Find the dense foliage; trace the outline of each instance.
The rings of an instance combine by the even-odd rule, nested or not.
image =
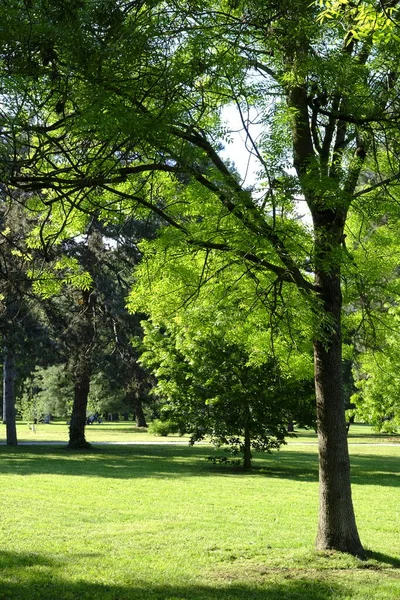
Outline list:
[[[289,422],[309,411],[308,418],[315,421],[312,381],[297,382],[296,386],[284,378],[277,360],[268,355],[256,365],[240,345],[225,340],[220,330],[205,333],[170,327],[164,329],[145,324],[145,335],[142,346],[145,350],[141,357],[143,364],[153,369],[157,379],[155,391],[161,402],[161,417],[177,424],[180,431],[190,433],[192,443],[209,436],[217,446],[228,445],[234,453],[242,453],[245,468],[251,467],[251,447],[257,451],[268,451],[273,448],[278,448],[284,441]]]

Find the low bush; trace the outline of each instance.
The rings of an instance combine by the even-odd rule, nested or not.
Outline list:
[[[179,425],[174,421],[170,419],[165,420],[155,419],[150,424],[148,428],[148,432],[153,435],[160,436],[167,436],[170,434],[175,434],[179,433]]]

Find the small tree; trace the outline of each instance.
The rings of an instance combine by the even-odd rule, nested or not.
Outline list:
[[[162,399],[161,417],[178,424],[181,431],[190,433],[192,444],[208,435],[217,446],[228,445],[233,453],[242,455],[244,469],[251,468],[252,450],[268,452],[283,445],[289,422],[296,419],[296,405],[300,396],[288,396],[291,384],[284,378],[277,359],[270,355],[260,363],[252,362],[244,346],[225,340],[222,331],[206,331],[200,336],[193,336],[187,329],[184,333],[176,327],[171,326],[163,330],[145,322],[144,351],[141,358],[143,364],[153,370],[158,382],[154,391]],[[313,402],[312,381],[308,388],[307,401]]]

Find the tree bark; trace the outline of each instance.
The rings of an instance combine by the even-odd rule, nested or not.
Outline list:
[[[137,427],[147,427],[145,416],[143,411],[142,402],[140,398],[136,398],[134,407],[135,411],[136,423]]]
[[[75,382],[74,391],[74,400],[69,431],[69,448],[87,448],[92,446],[85,440],[86,414],[90,384],[90,380],[88,372],[84,370],[80,375]]]
[[[3,423],[5,420],[6,426],[6,435],[7,445],[18,446],[17,438],[16,423],[15,400],[15,359],[13,350],[6,347],[4,350],[3,377]]]
[[[320,500],[318,528],[316,546],[319,550],[335,550],[350,553],[361,558],[366,558],[357,530],[351,494],[350,467],[347,438],[342,370],[341,310],[342,300],[339,269],[330,268],[316,273],[315,283],[324,306],[324,310],[327,320],[314,344],[315,378],[318,429]]]
[[[5,391],[4,387],[5,383],[5,372],[4,355],[3,357],[3,388],[2,393],[3,391],[2,408],[2,423],[5,424],[6,424],[6,408]]]
[[[80,311],[74,334],[74,355],[72,363],[72,369],[74,381],[74,400],[69,431],[69,448],[87,448],[92,446],[85,440],[86,415],[90,385],[92,348],[94,332],[93,317],[94,319],[94,308],[96,301],[96,297],[91,289],[81,290],[81,296],[78,303],[82,306]]]
[[[293,87],[288,97],[288,104],[295,109],[293,120],[293,144],[294,164],[313,218],[314,231],[315,287],[320,304],[317,310],[318,325],[314,343],[315,384],[317,408],[317,422],[319,453],[319,471],[320,493],[319,519],[316,543],[317,549],[343,551],[364,559],[365,554],[358,535],[351,494],[350,465],[348,450],[345,414],[342,363],[341,317],[342,303],[340,272],[343,232],[347,215],[348,201],[340,193],[340,178],[333,168],[331,181],[336,183],[338,197],[334,203],[330,197],[316,197],[312,174],[317,177],[316,171],[309,168],[319,160],[314,150],[307,96],[307,85]],[[344,132],[343,123],[337,122],[335,142],[328,132],[324,140],[329,151],[338,151],[337,144]]]
[[[243,457],[243,468],[246,470],[250,470],[252,467],[252,462],[251,443],[251,439],[250,428],[246,424],[244,434]]]

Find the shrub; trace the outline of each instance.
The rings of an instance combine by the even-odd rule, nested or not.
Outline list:
[[[159,436],[167,436],[170,434],[174,434],[178,433],[180,428],[178,424],[174,421],[170,419],[164,420],[156,419],[148,426],[148,432],[154,435]]]

